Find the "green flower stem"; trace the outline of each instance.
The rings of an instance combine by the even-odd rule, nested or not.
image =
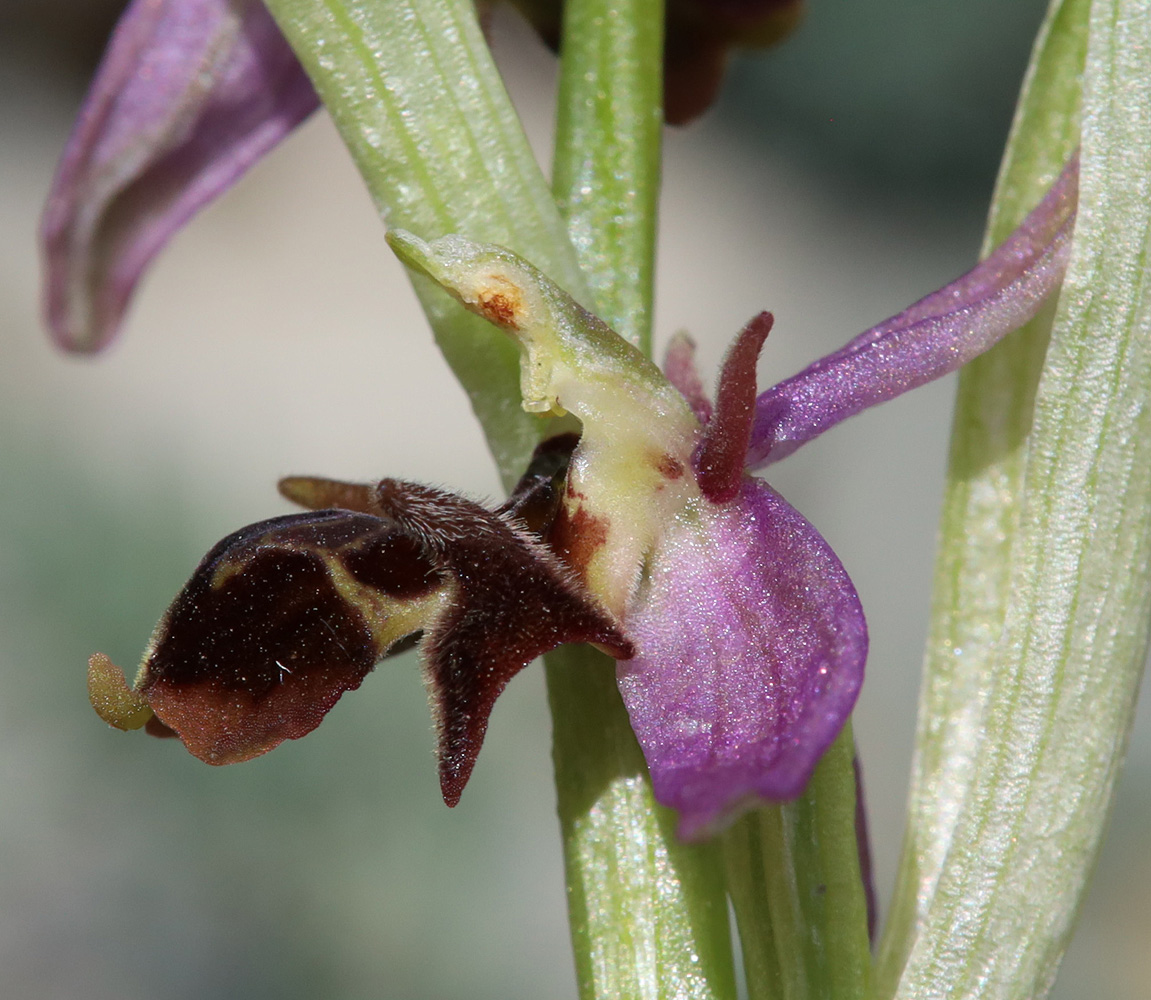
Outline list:
[[[674,835],[675,815],[656,805],[645,763],[618,693],[613,665],[592,650],[565,648],[545,658],[554,729],[554,755],[577,974],[583,998],[734,998],[735,982],[723,875],[717,847],[681,844]],[[661,0],[570,0],[565,5],[553,189],[594,294],[595,310],[615,329],[649,354],[661,135],[663,13]]]
[[[947,846],[935,882],[919,883],[926,895],[895,993],[897,997],[1042,997],[1053,980],[1099,843],[1128,730],[1147,647],[1151,581],[1151,296],[1145,277],[1151,242],[1151,5],[1145,0],[1096,0],[1091,4],[1082,98],[1081,208],[1072,253],[1022,455],[1022,478],[1010,531],[1002,609],[983,638],[993,654],[974,656],[975,677],[965,649],[951,649],[953,686],[966,692],[964,735],[954,735],[947,753],[966,759],[961,782],[937,782],[935,811],[923,818],[941,832]],[[929,675],[925,707],[937,718],[946,708]],[[945,550],[971,529],[949,518],[945,523]]]
[[[662,0],[567,0],[564,5],[564,24],[552,188],[583,270],[591,285],[598,314],[619,333],[650,355],[656,228],[660,179],[664,10]]]
[[[896,888],[877,962],[881,996],[891,994],[935,890],[955,825],[957,804],[972,779],[976,759],[971,750],[972,734],[979,729],[987,678],[997,669],[995,640],[1003,624],[1011,587],[1012,546],[1023,502],[1027,451],[1035,398],[1054,316],[1053,307],[963,369],[960,377],[934,593],[907,826]],[[984,256],[1006,237],[1040,199],[1079,142],[1080,81],[1086,53],[1089,0],[1055,0],[1039,32],[994,197],[983,249]]]
[[[762,818],[757,811],[744,816],[722,835],[722,849],[726,881],[740,940],[748,1000],[783,1000],[787,995],[783,983],[783,974],[768,888],[775,876],[774,858],[765,848],[761,830]],[[789,905],[786,912],[793,912],[795,908]]]
[[[431,239],[451,232],[509,247],[531,261],[581,301],[590,302],[587,286],[545,179],[533,157],[468,0],[267,0],[267,5],[305,66],[360,170],[379,211],[389,224]],[[507,486],[516,480],[547,423],[520,409],[518,349],[503,335],[421,279],[414,282],[444,355],[469,395]]]
[[[856,784],[850,723],[820,762],[804,794],[796,801],[761,809],[743,818],[723,839],[725,866],[744,954],[749,1000],[860,1000],[870,995],[871,961],[867,921],[867,900],[862,880],[856,832]]]
[[[549,695],[554,717],[555,765],[577,974],[582,999],[695,1000],[736,997],[723,874],[715,844],[687,845],[674,836],[675,814],[655,804],[645,763],[616,687],[614,663],[591,647],[566,646],[546,656]]]

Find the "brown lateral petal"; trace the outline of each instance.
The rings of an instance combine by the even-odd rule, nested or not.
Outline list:
[[[213,765],[246,760],[311,731],[345,691],[357,688],[376,662],[395,642],[422,628],[440,612],[451,582],[430,563],[417,543],[389,522],[373,516],[334,510],[276,518],[252,525],[224,539],[208,554],[160,622],[145,655],[145,671],[139,690],[163,723],[177,732],[191,753]]]
[[[764,311],[752,319],[735,339],[724,361],[719,381],[714,417],[706,426],[698,458],[698,475],[700,488],[706,497],[714,503],[728,503],[738,494],[744,475],[745,462],[755,413],[756,395],[756,366],[760,352],[773,324],[773,314]]]
[[[379,511],[421,542],[457,581],[457,598],[422,642],[427,681],[438,728],[441,788],[447,805],[456,804],[474,766],[494,702],[509,680],[535,658],[565,642],[595,642],[622,659],[632,655],[632,647],[611,615],[597,605],[570,573],[543,545],[508,516],[493,513],[462,497],[421,485],[384,479],[375,493]]]
[[[363,513],[373,513],[372,502],[373,487],[369,484],[352,483],[318,477],[291,476],[280,479],[277,489],[284,498],[309,510],[319,510],[327,508],[338,508]]]
[[[564,482],[571,457],[579,441],[579,433],[566,432],[544,440],[535,448],[527,469],[505,503],[497,509],[497,513],[513,518],[534,534],[545,538],[559,511]]]

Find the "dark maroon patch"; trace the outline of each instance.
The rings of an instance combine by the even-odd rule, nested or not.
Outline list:
[[[665,453],[660,459],[657,465],[657,469],[664,478],[673,481],[680,479],[683,475],[685,470],[683,464],[672,456]]]
[[[314,728],[345,691],[355,689],[384,653],[365,616],[376,613],[372,607],[361,608],[337,589],[328,566],[332,561],[348,569],[349,558],[361,575],[377,580],[391,597],[422,597],[443,581],[413,539],[404,537],[393,521],[345,511],[324,511],[269,519],[234,532],[211,550],[166,613],[154,633],[140,690],[162,723],[176,731],[193,754],[211,763],[226,763],[255,757],[288,738],[298,738]],[[371,566],[371,560],[395,557],[395,566]]]
[[[258,698],[281,683],[286,668],[292,673],[323,663],[365,670],[374,663],[374,642],[362,613],[338,593],[320,555],[269,546],[229,558],[236,570],[218,589],[210,584],[216,566],[202,567],[179,595],[162,622],[149,662],[145,692],[154,681],[184,684],[210,679],[219,690],[243,690]]]
[[[599,549],[606,545],[608,533],[607,519],[590,514],[582,505],[572,512],[570,508],[562,508],[557,515],[548,538],[549,546],[564,564],[572,568],[582,579],[591,560]]]
[[[341,554],[341,563],[356,580],[395,598],[412,600],[422,597],[443,585],[445,577],[427,557],[417,541],[396,531],[384,532]]]

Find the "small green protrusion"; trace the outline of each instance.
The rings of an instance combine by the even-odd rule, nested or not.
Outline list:
[[[138,729],[144,726],[153,715],[153,710],[143,696],[128,686],[124,673],[103,652],[90,656],[88,674],[88,690],[90,702],[97,713],[105,722],[118,729],[126,731]]]

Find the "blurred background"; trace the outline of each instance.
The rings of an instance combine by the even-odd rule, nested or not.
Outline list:
[[[65,358],[48,345],[38,318],[37,214],[70,122],[118,6],[113,0],[0,0],[0,963],[0,996],[26,998],[520,998],[574,998],[541,670],[528,668],[500,699],[478,767],[458,809],[448,811],[438,797],[430,722],[415,658],[387,661],[314,734],[244,766],[209,769],[174,744],[111,731],[90,712],[84,689],[85,658],[100,649],[131,670],[156,620],[207,548],[238,526],[288,510],[273,486],[286,473],[368,480],[390,474],[493,497],[497,480],[467,405],[439,357],[359,180],[327,119],[318,115],[176,239],[147,280],[118,343],[99,358]],[[974,261],[999,154],[1043,2],[919,5],[910,0],[812,0],[805,24],[780,50],[739,61],[718,109],[700,124],[668,134],[657,329],[661,342],[683,327],[700,340],[702,370],[712,374],[729,339],[754,312],[770,307],[778,320],[760,367],[765,386],[966,270]],[[873,633],[869,676],[856,716],[881,902],[889,896],[899,846],[953,387],[948,379],[852,421],[773,470],[772,481],[830,540],[859,587]],[[1144,999],[1151,976],[1151,736],[1144,704],[1099,869],[1054,996]],[[492,28],[502,66],[542,158],[550,143],[553,60],[508,16]]]

